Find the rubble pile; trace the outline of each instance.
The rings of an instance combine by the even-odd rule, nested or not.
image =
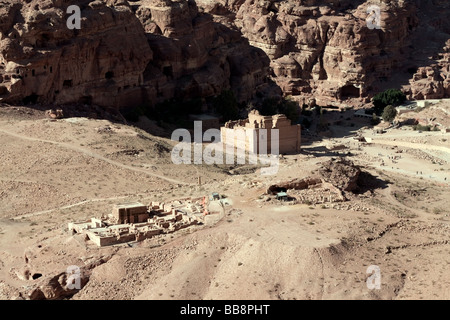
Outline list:
[[[378,186],[378,182],[368,173],[363,171],[350,160],[343,158],[336,159],[332,158],[331,160],[324,162],[314,175],[303,179],[296,179],[272,185],[267,189],[267,194],[271,195],[275,195],[280,192],[286,192],[298,202],[309,204],[319,204],[341,202],[347,201],[353,193],[370,193],[370,191]]]
[[[328,182],[342,191],[355,191],[359,185],[357,183],[361,170],[350,161],[345,159],[340,159],[336,160],[332,159],[329,161],[325,162],[319,170],[320,175],[324,181]]]

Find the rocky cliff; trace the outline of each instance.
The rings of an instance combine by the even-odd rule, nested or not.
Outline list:
[[[230,19],[250,42],[254,46],[263,49],[271,60],[272,77],[285,94],[296,96],[300,101],[322,105],[337,104],[345,105],[360,101],[368,101],[371,95],[387,88],[404,86],[404,90],[414,99],[432,95],[423,93],[430,90],[435,98],[448,96],[449,61],[447,56],[432,69],[440,68],[432,78],[419,68],[433,63],[449,37],[449,5],[447,1],[373,1],[319,0],[285,1],[225,0],[219,1],[197,0],[207,11]],[[379,28],[373,28],[368,23],[369,17],[378,7],[379,18]],[[427,79],[419,84],[415,83],[408,87],[408,81],[418,69],[414,79]]]
[[[76,1],[81,10],[81,29],[70,30],[65,24],[68,18],[67,7],[73,3],[65,0],[0,1],[0,100],[9,103],[52,103],[60,104],[80,102],[108,107],[134,106],[144,103],[154,104],[172,98],[185,99],[214,96],[227,89],[232,89],[240,102],[246,101],[273,88],[303,103],[326,105],[347,105],[368,102],[372,94],[386,88],[403,86],[404,91],[413,99],[450,97],[449,46],[450,29],[448,1],[436,0],[423,1],[417,0],[392,1],[306,0],[293,1],[257,0],[150,0],[134,1],[116,0]],[[380,28],[368,28],[368,15],[376,14],[373,5],[379,8]]]
[[[94,1],[78,1],[81,11],[81,29],[69,30],[66,25],[69,2],[59,0],[0,2],[0,30],[2,37],[0,44],[0,72],[1,76],[0,95],[4,102],[15,103],[41,102],[61,104],[79,102],[109,107],[135,106],[144,103],[154,103],[176,97],[184,99],[217,95],[226,89],[233,89],[241,102],[250,99],[258,87],[264,85],[268,72],[269,60],[262,51],[249,45],[247,40],[241,37],[240,33],[215,22],[210,15],[200,13],[194,1],[163,1],[155,0],[127,2],[122,0]]]

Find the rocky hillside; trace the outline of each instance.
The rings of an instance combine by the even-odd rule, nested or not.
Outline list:
[[[449,2],[440,0],[419,1],[413,0],[396,1],[304,0],[300,1],[248,0],[150,0],[134,1],[116,0],[76,1],[81,9],[81,29],[70,30],[66,25],[69,0],[2,0],[0,4],[0,99],[4,102],[17,104],[30,103],[80,103],[112,107],[134,106],[145,103],[153,104],[172,98],[186,99],[213,96],[231,88],[240,102],[244,102],[265,93],[290,95],[301,102],[328,105],[360,104],[368,101],[371,95],[385,88],[402,86],[409,96],[416,99],[450,97],[449,49],[450,23],[448,19]],[[370,29],[366,23],[369,5],[379,5],[381,29]]]

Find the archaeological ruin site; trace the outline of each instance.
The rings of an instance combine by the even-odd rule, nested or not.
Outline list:
[[[450,2],[446,0],[95,0],[0,0],[0,300],[147,300],[168,317],[216,317],[229,312],[247,312],[247,317],[265,314],[277,319],[282,317],[275,300],[450,300]],[[235,301],[228,308],[221,301]]]

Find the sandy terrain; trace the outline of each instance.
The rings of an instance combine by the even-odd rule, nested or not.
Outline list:
[[[450,299],[450,223],[450,135],[439,132],[419,133],[404,129],[393,129],[379,136],[363,125],[332,127],[331,132],[346,132],[330,139],[305,141],[301,155],[289,155],[281,160],[277,176],[261,176],[258,171],[237,175],[229,175],[230,167],[175,165],[171,163],[170,152],[174,142],[164,138],[153,136],[137,128],[104,120],[77,118],[49,121],[43,112],[24,108],[0,108],[0,119],[0,287],[0,299],[25,298],[37,287],[47,285],[52,277],[65,272],[68,266],[77,265],[89,274],[89,280],[82,289],[69,297],[73,299]],[[148,202],[192,196],[203,196],[213,192],[227,195],[232,203],[223,219],[216,224],[192,227],[170,235],[160,236],[138,243],[99,248],[81,236],[67,233],[67,223],[109,213],[113,204],[131,201]],[[261,197],[272,183],[306,177],[323,162],[340,154],[348,157],[382,182],[383,187],[375,187],[371,192],[352,196],[349,201],[336,204],[316,205],[281,203],[275,200],[266,201]],[[366,284],[370,265],[379,265],[381,272],[381,290],[369,290]],[[373,139],[371,144],[356,141],[352,136],[357,133]],[[330,145],[346,145],[346,150],[327,151]],[[199,174],[203,183],[198,185]]]

